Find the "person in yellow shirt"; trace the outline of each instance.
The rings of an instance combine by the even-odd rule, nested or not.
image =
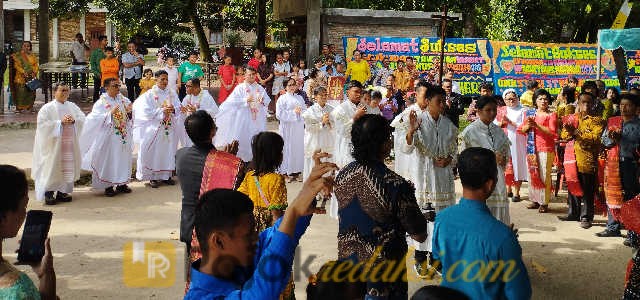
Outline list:
[[[347,77],[351,76],[350,80],[355,80],[359,82],[364,85],[370,79],[371,75],[370,67],[367,61],[362,59],[361,51],[355,50],[354,49],[353,54],[354,60],[350,61],[347,65],[347,69],[345,75]]]
[[[100,61],[101,81],[101,86],[104,87],[104,81],[108,78],[118,78],[119,66],[118,59],[114,57],[114,47],[106,47],[105,50],[106,57]]]
[[[521,96],[520,99],[521,106],[522,105],[529,108],[533,108],[533,95],[535,91],[539,88],[539,83],[535,80],[528,80],[526,83],[527,92],[526,90]]]
[[[412,80],[412,75],[409,70],[405,67],[405,62],[403,61],[398,61],[397,65],[397,69],[394,72],[396,87],[398,89],[402,91],[402,92],[406,92],[411,88]]]
[[[140,95],[144,94],[147,90],[151,89],[155,84],[156,80],[153,76],[153,71],[150,69],[145,69],[143,73],[143,78],[139,81],[139,86],[141,89]]]

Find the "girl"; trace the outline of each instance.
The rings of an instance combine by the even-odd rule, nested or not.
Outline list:
[[[305,60],[301,59],[299,62],[298,66],[299,70],[298,72],[299,74],[299,78],[303,80],[303,81],[306,80],[309,75],[309,70],[310,69],[306,68],[306,64]]]
[[[172,56],[167,56],[166,59],[166,65],[163,69],[168,73],[168,87],[177,93],[178,91],[178,84],[179,86],[178,79],[178,70],[176,66],[175,65],[175,58]]]
[[[313,94],[315,100],[315,104],[308,108],[302,115],[305,124],[304,145],[305,149],[304,154],[305,160],[304,164],[303,181],[308,177],[314,164],[313,155],[314,151],[319,149],[324,152],[333,153],[334,141],[333,127],[331,123],[330,114],[334,108],[327,103],[327,89],[321,86],[314,89]]]
[[[224,64],[218,69],[218,73],[221,82],[219,96],[219,103],[221,104],[225,101],[228,96],[232,91],[238,81],[236,81],[236,74],[235,69],[231,63],[232,61],[231,57],[225,55],[224,60]]]
[[[548,210],[548,204],[551,198],[551,188],[552,184],[551,175],[551,170],[553,165],[555,153],[555,139],[557,135],[557,117],[556,113],[550,111],[551,96],[545,89],[537,89],[533,95],[533,100],[537,108],[530,109],[525,112],[525,120],[519,128],[520,133],[527,136],[527,158],[529,173],[529,196],[532,202],[526,208],[533,209],[538,209],[539,213],[546,213]]]
[[[235,77],[235,82],[237,83],[246,81],[245,80],[245,68],[242,66],[237,66],[237,69]]]
[[[153,76],[153,71],[150,69],[145,69],[143,73],[144,77],[140,80],[139,85],[141,89],[140,95],[141,94],[142,95],[143,94],[154,86],[156,82],[155,78]]]
[[[258,82],[268,93],[272,90],[273,82],[273,68],[271,64],[268,64],[267,56],[263,53],[261,56],[261,62],[257,70]]]
[[[255,228],[256,232],[261,232],[272,225],[277,219],[283,215],[284,211],[287,207],[287,191],[284,176],[276,172],[283,160],[283,151],[284,141],[281,136],[276,133],[266,131],[253,136],[252,143],[253,160],[250,165],[251,170],[247,172],[238,190],[239,191],[249,196],[254,204],[254,208]],[[295,299],[293,282],[291,278],[289,284],[280,297],[280,299]]]

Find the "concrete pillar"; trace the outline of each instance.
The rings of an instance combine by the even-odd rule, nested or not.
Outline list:
[[[23,24],[24,30],[23,37],[24,41],[30,41],[31,39],[30,31],[31,27],[30,16],[30,10],[26,9],[24,10],[23,11]]]
[[[315,57],[319,55],[320,49],[321,20],[322,0],[306,0],[306,15],[307,19],[306,24],[307,28],[306,33],[306,57],[307,65],[313,65],[312,60]]]
[[[105,35],[107,36],[108,45],[113,47],[112,40],[112,24],[110,21],[106,21],[105,23],[106,31]]]
[[[58,22],[58,18],[54,18],[52,22],[52,31],[53,35],[52,40],[52,56],[54,59],[58,59],[59,49],[59,39]]]
[[[86,21],[85,14],[82,14],[80,18],[79,25],[79,33],[81,33],[82,34],[85,41],[87,41],[86,26]]]

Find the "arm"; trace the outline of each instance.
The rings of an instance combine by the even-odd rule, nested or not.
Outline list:
[[[604,128],[601,138],[603,144],[606,148],[610,148],[617,144],[615,140],[611,139],[609,136],[609,132],[608,128]]]
[[[603,131],[603,127],[601,122],[596,122],[596,119],[591,119],[587,125],[587,130],[577,130],[575,136],[576,142],[583,143],[591,146],[596,145],[600,143],[600,139]]]
[[[548,117],[550,118],[548,127],[541,125],[540,124],[536,122],[536,128],[542,132],[544,134],[548,136],[556,137],[557,127],[557,116],[554,112]]]
[[[135,61],[134,61],[136,58],[132,56],[132,57],[134,60],[131,60],[129,58],[130,55],[126,55],[126,52],[125,54],[121,56],[121,60],[124,67],[127,68],[131,68],[136,66],[136,65]]]
[[[318,132],[323,129],[323,126],[321,121],[322,120],[315,117],[312,112],[312,109],[307,109],[302,115],[305,125],[305,130],[306,130],[311,133],[315,133]]]
[[[285,99],[281,99],[281,100],[276,102],[276,116],[281,122],[286,123],[294,122],[298,120],[297,115],[294,110],[290,109],[286,109],[286,105],[285,101],[281,101]]]
[[[353,118],[349,118],[345,113],[341,107],[338,107],[330,114],[334,121],[336,133],[344,137],[349,137],[351,133],[351,128],[354,121]]]
[[[503,262],[505,266],[503,272],[499,278],[504,284],[504,299],[531,299],[532,290],[526,267],[522,260],[522,253],[521,248],[514,236],[507,239],[502,245],[499,251],[500,258],[499,262]]]
[[[421,243],[425,241],[427,237],[427,221],[417,204],[415,196],[415,189],[409,182],[404,182],[405,188],[401,188],[400,191],[407,191],[399,194],[398,201],[398,213],[397,215],[400,220],[400,222],[404,229],[411,237],[413,239]]]
[[[274,179],[273,183],[267,187],[265,183],[265,193],[270,202],[269,208],[275,221],[283,215],[283,211],[288,207],[287,198],[287,191],[284,176],[277,174],[276,175],[272,175]]]

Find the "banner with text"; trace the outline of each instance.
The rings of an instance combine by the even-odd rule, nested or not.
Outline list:
[[[628,71],[628,87],[640,87],[640,50],[635,51],[626,51]]]
[[[521,95],[526,89],[526,81],[530,79],[537,80],[541,87],[553,94],[558,94],[561,88],[566,84],[568,76],[572,75],[579,79],[579,86],[586,80],[595,80],[597,70],[597,46],[593,44],[549,44],[516,42],[490,41],[493,49],[494,75],[494,84],[496,93],[501,94],[505,89],[514,88]],[[607,87],[614,87],[619,88],[613,57],[610,51],[603,50],[601,56],[602,67],[601,78],[605,83]]]
[[[363,59],[367,60],[372,68],[372,75],[376,69],[381,68],[384,57],[390,60],[390,69],[396,69],[397,61],[403,61],[408,57],[414,57],[416,64],[416,68],[422,76],[426,76],[428,71],[439,65],[439,61],[441,49],[441,42],[439,38],[420,37],[410,38],[384,37],[343,37],[343,46],[345,50],[345,58],[349,61],[354,50],[358,50],[363,54]],[[487,81],[493,81],[493,76],[491,58],[492,49],[488,39],[464,38],[447,38],[444,46],[445,54],[445,68],[451,68],[455,71],[454,80],[459,83],[462,94],[469,95],[478,94],[480,83]]]

